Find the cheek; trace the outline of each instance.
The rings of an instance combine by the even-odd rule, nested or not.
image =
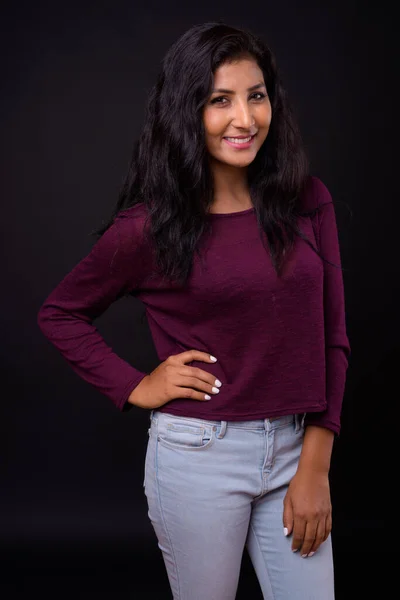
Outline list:
[[[267,106],[261,107],[259,112],[257,116],[257,118],[259,125],[268,129],[270,125],[272,117],[272,114],[270,105],[265,105]]]
[[[222,135],[226,127],[226,118],[213,111],[213,112],[205,115],[204,122],[205,130],[207,136],[218,136]]]

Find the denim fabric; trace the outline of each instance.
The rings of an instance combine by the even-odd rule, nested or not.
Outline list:
[[[265,600],[334,600],[334,580],[331,537],[326,540],[312,557],[305,558],[291,551],[291,537],[285,537],[283,531],[283,500],[290,481],[296,471],[304,434],[304,415],[283,416],[273,420],[265,419],[249,421],[215,421],[176,416],[154,410],[150,414],[149,436],[145,464],[144,489],[148,505],[148,515],[153,526],[164,561],[174,600],[235,600],[243,552],[246,545]]]

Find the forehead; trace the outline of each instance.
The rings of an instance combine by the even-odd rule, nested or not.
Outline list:
[[[225,87],[246,88],[259,82],[264,81],[263,74],[260,68],[255,60],[251,58],[245,58],[232,62],[224,63],[217,68],[214,74],[214,87]]]

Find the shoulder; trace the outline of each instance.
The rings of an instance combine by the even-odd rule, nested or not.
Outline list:
[[[97,252],[101,252],[107,255],[112,255],[114,260],[126,257],[132,257],[133,254],[137,255],[143,251],[145,243],[144,227],[146,212],[143,205],[138,204],[131,207],[119,211],[95,244]]]
[[[300,207],[302,211],[311,212],[320,209],[324,205],[332,202],[332,197],[326,185],[317,176],[309,175],[306,180],[300,195]]]
[[[119,211],[115,217],[110,228],[122,243],[129,246],[133,242],[137,245],[141,245],[144,238],[144,230],[147,213],[147,209],[142,202],[131,207]]]
[[[147,215],[147,209],[144,203],[139,203],[127,208],[119,211],[114,220],[114,222],[128,229],[131,228],[135,228],[139,230],[143,228],[145,219]]]

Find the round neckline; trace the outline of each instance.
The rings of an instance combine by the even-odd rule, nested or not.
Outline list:
[[[227,213],[208,213],[208,216],[211,217],[221,218],[226,217],[235,217],[252,213],[255,209],[255,207],[254,206],[249,208],[242,211],[238,211]]]

